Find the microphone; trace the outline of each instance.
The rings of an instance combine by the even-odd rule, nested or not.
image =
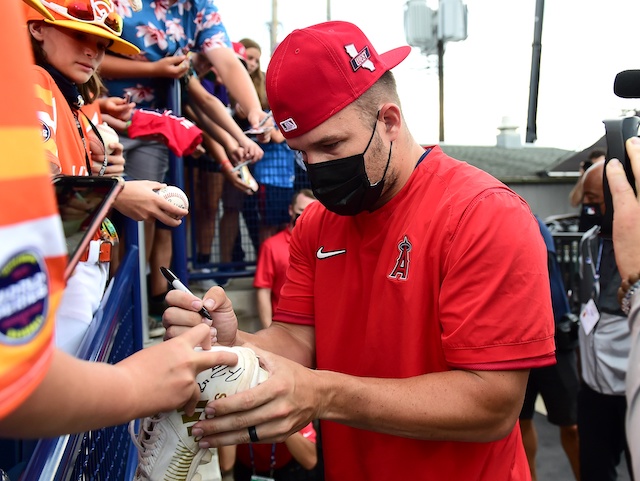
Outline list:
[[[625,98],[640,98],[640,70],[626,70],[618,73],[615,78],[614,83],[614,92],[618,97]]]

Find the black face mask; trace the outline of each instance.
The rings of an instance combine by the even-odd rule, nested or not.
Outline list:
[[[381,180],[372,185],[369,180],[366,172],[364,156],[374,137],[378,120],[376,115],[376,120],[371,137],[363,153],[340,159],[314,164],[307,164],[307,173],[315,196],[327,209],[339,215],[355,215],[365,210],[371,210],[382,194],[386,174],[389,166],[392,149],[391,142],[387,163]]]
[[[600,205],[596,203],[584,203],[582,207],[579,219],[579,226],[578,228],[579,232],[585,232],[587,231],[596,225],[601,225],[603,217],[601,212]]]

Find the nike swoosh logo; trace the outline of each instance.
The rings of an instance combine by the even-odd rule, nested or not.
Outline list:
[[[346,252],[346,249],[337,250],[331,251],[324,251],[324,246],[321,246],[318,250],[316,254],[318,259],[324,259],[347,253]]]

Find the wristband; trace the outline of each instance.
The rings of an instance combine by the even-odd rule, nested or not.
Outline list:
[[[621,305],[622,310],[627,316],[630,310],[631,296],[640,289],[640,274],[636,274],[630,275],[628,279],[623,280],[618,290],[618,299]]]
[[[228,159],[225,159],[220,162],[220,167],[223,172],[229,172],[233,170],[233,167],[231,163]]]

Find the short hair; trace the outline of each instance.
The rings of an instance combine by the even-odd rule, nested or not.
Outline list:
[[[602,149],[597,148],[595,149],[594,149],[589,152],[588,159],[592,161],[603,156],[606,156],[606,151]]]
[[[401,106],[399,97],[397,91],[397,86],[393,73],[389,70],[384,73],[374,84],[352,103],[360,112],[362,120],[367,123],[376,115],[379,104],[389,101]]]
[[[295,192],[292,197],[290,205],[294,206],[296,202],[299,195],[303,195],[307,197],[315,200],[316,198],[312,190],[308,188],[304,188]]]

